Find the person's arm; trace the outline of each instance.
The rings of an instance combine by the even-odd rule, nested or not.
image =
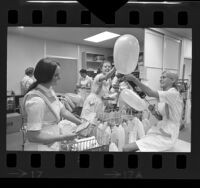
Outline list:
[[[52,144],[52,143],[66,140],[72,140],[76,138],[74,137],[78,136],[74,133],[70,133],[63,135],[54,135],[42,132],[42,130],[35,131],[29,130],[28,132],[27,130],[27,135],[29,142],[39,143],[47,145]]]
[[[109,74],[104,75],[106,76],[102,75],[99,79],[99,82],[103,82],[101,81],[106,80],[109,78],[115,73],[116,69],[114,66],[108,73]]]
[[[82,123],[81,120],[74,116],[72,113],[65,109],[65,108],[64,106],[61,110],[61,116],[66,119],[78,125],[80,125]]]
[[[126,79],[126,80],[134,82],[140,89],[150,97],[156,97],[154,98],[159,99],[159,95],[158,92],[153,90],[144,84],[139,81],[134,75],[130,74],[125,76],[124,75],[124,79]]]
[[[44,144],[50,144],[57,141],[66,140],[75,138],[76,134],[72,133],[65,135],[54,135],[46,133],[46,131],[44,134],[42,127],[43,127],[42,122],[43,124],[43,120],[45,113],[45,109],[46,105],[44,101],[39,97],[34,97],[26,99],[25,108],[27,115],[27,126],[26,131],[27,129],[27,134],[26,134],[29,141],[32,142]]]

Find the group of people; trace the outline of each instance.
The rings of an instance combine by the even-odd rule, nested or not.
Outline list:
[[[149,109],[154,116],[159,120],[157,126],[152,126],[144,137],[136,141],[136,142],[124,145],[123,151],[163,151],[172,147],[178,137],[182,108],[182,101],[179,93],[176,88],[176,84],[178,77],[176,74],[166,71],[162,73],[160,83],[162,90],[158,91],[155,91],[145,85],[132,74],[123,75],[121,79],[115,68],[109,61],[105,60],[102,65],[101,73],[97,74],[93,80],[87,76],[86,70],[80,70],[81,78],[77,86],[83,99],[83,106],[81,114],[81,118],[87,119],[88,116],[92,113],[102,113],[105,109],[105,103],[107,98],[111,98],[116,99],[116,89],[131,88],[131,85],[135,85],[148,96],[156,98],[158,101],[158,111],[150,104]],[[31,84],[25,94],[23,102],[23,109],[27,116],[27,138],[25,144],[25,150],[53,151],[59,149],[58,145],[61,140],[74,140],[77,136],[74,132],[62,134],[60,134],[59,123],[62,119],[66,119],[74,123],[78,126],[82,123],[81,119],[77,117],[66,109],[64,105],[58,99],[52,87],[56,85],[60,78],[60,67],[59,63],[49,58],[42,58],[37,64],[34,70],[35,81]],[[120,79],[124,81],[119,82]]]

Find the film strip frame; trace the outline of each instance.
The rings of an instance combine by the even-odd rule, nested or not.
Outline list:
[[[1,42],[0,57],[1,61],[0,65],[1,69],[0,79],[2,88],[0,96],[1,105],[0,108],[0,125],[1,123],[0,132],[1,135],[0,140],[0,177],[21,178],[105,178],[148,179],[180,179],[196,179],[200,178],[199,173],[200,167],[199,160],[198,135],[199,131],[197,115],[199,90],[193,86],[192,97],[192,148],[191,153],[114,153],[100,152],[96,153],[78,152],[71,152],[67,153],[63,152],[16,152],[6,151],[6,99],[6,89],[7,29],[8,26],[28,26],[39,27],[43,26],[60,27],[123,27],[136,28],[140,27],[181,28],[192,28],[193,40],[193,49],[192,53],[193,59],[192,75],[193,85],[198,85],[198,63],[200,59],[199,51],[200,47],[200,40],[198,19],[200,16],[200,4],[187,2],[183,3],[170,5],[156,4],[127,4],[122,7],[115,13],[115,17],[110,19],[106,23],[99,19],[83,6],[79,4],[30,4],[22,3],[16,0],[15,2],[11,1],[4,2],[3,8],[1,5],[0,28]]]

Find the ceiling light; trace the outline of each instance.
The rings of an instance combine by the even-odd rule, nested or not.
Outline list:
[[[84,40],[97,43],[100,42],[114,38],[120,36],[119,34],[113,33],[106,31],[101,33],[100,33],[91,37],[84,39]]]

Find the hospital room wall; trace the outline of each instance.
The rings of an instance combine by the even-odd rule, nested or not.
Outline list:
[[[16,94],[20,94],[20,82],[22,79],[25,73],[25,69],[30,66],[34,67],[36,62],[42,57],[44,57],[44,41],[39,39],[35,39],[30,37],[25,37],[21,35],[8,34],[7,47],[7,89],[8,91],[13,90]]]
[[[188,39],[173,35],[169,35],[169,33],[162,32],[161,30],[157,31],[158,30],[154,31],[146,29],[145,31],[144,50],[144,65],[146,69],[146,79],[143,80],[143,82],[150,86],[154,89],[156,90],[160,89],[160,85],[159,81],[161,73],[165,70],[170,70],[171,72],[178,73],[180,79],[181,77],[182,79],[182,71],[184,60],[184,58],[192,58],[192,41]]]
[[[41,39],[29,36],[21,35],[14,33],[8,33],[7,48],[7,91],[13,90],[17,94],[21,94],[20,87],[20,82],[24,75],[24,72],[27,67],[32,66],[34,67],[38,61],[40,59],[47,56],[58,57],[69,59],[77,59],[77,78],[79,75],[79,71],[82,66],[81,58],[81,54],[83,51],[104,54],[106,57],[112,55],[112,50],[110,49],[93,47],[67,43],[58,41]]]
[[[183,71],[184,69],[183,69],[185,62],[186,59],[191,60],[190,62],[192,63],[192,44],[192,40],[191,40],[184,38],[182,41],[182,51],[180,65],[179,78],[183,78]],[[187,77],[185,73],[188,71],[185,68],[184,78],[185,79],[187,79]],[[192,64],[190,65],[192,68]]]

